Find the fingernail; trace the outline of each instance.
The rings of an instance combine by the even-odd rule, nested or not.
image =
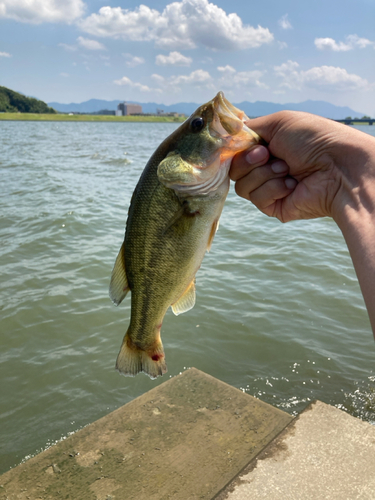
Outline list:
[[[288,171],[288,166],[282,161],[278,161],[274,163],[273,163],[271,168],[274,173],[283,173]]]
[[[263,146],[256,146],[246,155],[246,159],[249,164],[255,164],[263,161],[267,159],[268,155],[268,153],[267,149]]]
[[[294,189],[298,183],[295,179],[288,177],[285,180],[285,184],[288,189]]]

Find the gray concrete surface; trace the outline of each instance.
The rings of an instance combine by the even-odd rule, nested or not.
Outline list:
[[[0,500],[55,500],[59,499],[80,500],[172,500],[211,499],[223,488],[275,437],[292,421],[291,416],[200,371],[192,368],[162,384],[24,463],[0,476]]]
[[[246,468],[221,494],[217,496],[217,500],[256,500],[260,499],[277,500],[375,500],[375,426],[357,419],[332,406],[317,401],[308,407],[255,459]]]
[[[375,427],[321,402],[315,402],[295,418],[196,369],[190,369],[155,388],[24,463],[0,476],[0,500],[55,500],[59,499],[86,500],[192,500],[199,499],[212,500],[353,500],[375,500]]]

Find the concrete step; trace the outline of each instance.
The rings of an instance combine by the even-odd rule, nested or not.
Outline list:
[[[291,416],[196,369],[192,368],[166,382],[83,429],[56,445],[0,476],[0,500],[48,499],[109,500],[212,499],[293,420]]]
[[[284,500],[375,500],[375,426],[355,418],[332,406],[316,401],[310,405],[294,420],[285,429],[276,439],[271,442],[221,494],[216,497],[217,500],[256,500],[261,499]]]

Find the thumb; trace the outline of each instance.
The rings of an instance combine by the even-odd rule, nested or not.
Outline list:
[[[287,118],[291,118],[285,115],[284,111],[256,118],[250,119],[246,121],[246,125],[257,133],[265,142],[269,144]]]

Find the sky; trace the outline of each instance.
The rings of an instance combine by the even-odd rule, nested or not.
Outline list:
[[[96,99],[165,103],[188,102],[203,103],[210,99],[221,89],[232,102],[251,101],[266,101],[282,103],[295,103],[307,100],[322,100],[375,116],[375,0],[265,0],[261,2],[250,0],[179,0],[175,1],[155,0],[135,1],[105,0],[0,0],[0,85],[49,102],[70,103]]]

